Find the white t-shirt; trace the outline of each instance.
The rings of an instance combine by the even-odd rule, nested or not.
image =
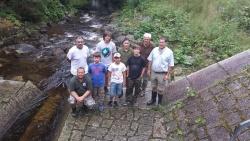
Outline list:
[[[100,52],[101,54],[101,61],[105,66],[109,66],[112,62],[112,54],[116,52],[117,52],[115,44],[111,41],[109,43],[105,43],[103,40],[99,42],[96,47],[96,52]]]
[[[111,82],[119,83],[123,83],[123,72],[127,70],[126,69],[125,63],[124,65],[121,61],[119,64],[113,63],[108,67],[108,71],[112,72],[111,73]]]
[[[87,46],[83,45],[82,49],[80,49],[75,46],[72,47],[69,51],[67,55],[67,57],[71,62],[71,70],[70,70],[72,75],[77,75],[77,69],[80,67],[84,67],[85,69],[85,73],[89,72],[88,71],[87,58],[90,54],[89,55],[89,50]]]
[[[168,67],[170,66],[174,66],[174,56],[172,50],[167,47],[163,48],[165,49],[160,49],[159,47],[155,47],[151,52],[147,59],[150,61],[152,61],[152,66],[151,66],[153,71],[156,72],[166,72],[168,71]]]

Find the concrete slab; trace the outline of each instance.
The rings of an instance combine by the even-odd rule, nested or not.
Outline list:
[[[218,62],[218,63],[225,71],[231,75],[235,74],[235,73],[240,71],[243,68],[250,65],[250,50],[249,50],[242,52],[231,57],[222,61]]]

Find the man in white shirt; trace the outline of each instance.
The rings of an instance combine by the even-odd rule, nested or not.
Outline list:
[[[86,74],[88,72],[87,57],[89,57],[90,56],[88,47],[84,45],[84,41],[83,37],[79,36],[78,38],[77,36],[75,43],[76,45],[71,48],[70,49],[67,55],[68,60],[72,61],[71,62],[71,69],[70,71],[72,75],[76,76],[77,72],[77,69],[80,67],[86,68],[85,69]]]
[[[151,76],[152,94],[151,102],[150,100],[147,104],[148,105],[152,105],[156,103],[156,98],[158,94],[158,104],[160,104],[162,103],[162,99],[164,92],[165,88],[168,84],[168,82],[170,79],[170,75],[173,69],[174,65],[174,56],[172,50],[167,47],[166,46],[166,39],[162,37],[159,41],[159,47],[154,48],[151,52],[147,59],[148,59],[149,62],[148,67],[148,75]]]
[[[108,68],[109,66],[112,62],[113,56],[115,52],[117,52],[116,46],[115,45],[113,41],[112,43],[112,36],[111,32],[105,31],[107,32],[104,32],[103,36],[103,40],[98,43],[96,47],[96,52],[100,52],[101,54],[101,62]],[[106,93],[108,91],[107,88],[108,83],[107,83],[108,78],[108,74],[106,72],[105,79],[105,86],[104,88]]]

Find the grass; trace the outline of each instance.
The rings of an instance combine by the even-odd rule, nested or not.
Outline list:
[[[173,49],[175,56],[175,61],[176,65],[182,67],[185,73],[189,73],[192,72],[229,57],[235,54],[250,48],[250,38],[249,34],[250,28],[250,2],[247,0],[171,0],[140,0],[135,6],[131,6],[132,3],[125,5],[121,11],[117,23],[125,33],[134,35],[136,39],[140,39],[145,32],[150,32],[153,36],[153,40],[156,44],[158,39],[161,35],[168,37],[170,45],[169,46]]]

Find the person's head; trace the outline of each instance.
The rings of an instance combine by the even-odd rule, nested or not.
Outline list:
[[[159,48],[163,49],[164,47],[165,49],[166,44],[166,40],[167,42],[166,38],[162,37],[159,39]]]
[[[114,62],[117,64],[119,64],[121,60],[121,54],[117,52],[114,54]]]
[[[85,73],[85,69],[83,67],[79,67],[77,70],[77,75],[78,79],[82,79],[83,78]]]
[[[125,38],[122,42],[122,44],[124,49],[128,49],[130,46],[130,42],[128,38]]]
[[[135,47],[133,50],[134,56],[140,56],[140,48],[139,47]]]
[[[112,33],[108,31],[105,31],[103,34],[103,39],[105,43],[109,43],[111,41],[112,37]]]
[[[81,49],[82,48],[84,44],[84,40],[82,36],[78,36],[75,41],[77,48]]]
[[[99,52],[95,52],[93,55],[94,59],[94,63],[99,63],[101,59],[101,54]]]
[[[145,45],[149,45],[151,41],[151,34],[149,33],[145,33],[143,37],[143,42]]]

